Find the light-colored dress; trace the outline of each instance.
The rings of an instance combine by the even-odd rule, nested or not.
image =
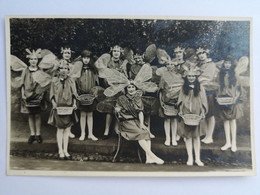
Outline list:
[[[223,120],[231,120],[240,118],[243,116],[242,101],[240,100],[241,92],[241,88],[239,80],[237,78],[236,85],[229,87],[229,75],[227,72],[224,77],[224,87],[221,91],[221,89],[218,90],[217,97],[231,97],[235,98],[238,93],[239,95],[239,96],[237,100],[234,104],[230,105],[218,105],[217,109],[219,118]]]
[[[119,122],[121,134],[125,139],[130,140],[144,140],[142,139],[148,140],[150,139],[150,135],[148,131],[148,130],[140,130],[139,112],[142,112],[144,107],[142,101],[140,93],[137,93],[132,97],[128,95],[123,95],[118,98],[117,103],[117,107],[121,107],[120,115],[119,113],[120,122]]]
[[[175,70],[169,71],[167,70],[162,76],[159,85],[160,90],[161,88],[161,97],[160,102],[161,106],[159,110],[159,116],[164,118],[175,117],[177,117],[176,116],[178,112],[178,103],[177,105],[179,94],[183,84],[183,80],[182,76],[177,69],[173,69]],[[172,115],[170,117],[169,114],[165,113],[166,106],[172,110],[171,112],[176,113],[176,115]]]
[[[66,79],[62,79],[58,77],[54,77],[52,83],[51,82],[50,96],[50,100],[54,99],[57,105],[57,107],[72,107],[73,105],[73,99],[77,97],[77,93],[76,89],[75,82],[74,80],[68,77]],[[76,114],[74,110],[71,115],[58,115],[56,109],[52,109],[49,117],[48,124],[50,124],[57,127],[58,128],[66,128],[71,127],[74,123],[78,122],[78,119]]]
[[[77,80],[76,78],[76,83],[78,95],[87,94],[92,94],[93,96],[93,87],[95,87],[98,80],[98,76],[86,65],[83,65],[80,77]],[[93,104],[89,105],[82,105],[79,103],[78,109],[82,111],[88,112],[92,112],[95,110],[97,102],[95,99],[93,102]]]
[[[215,115],[215,107],[216,103],[215,99],[217,90],[217,85],[214,85],[215,82],[216,84],[217,78],[218,70],[215,63],[209,58],[206,59],[206,60],[202,62],[202,61],[197,64],[201,71],[201,75],[200,75],[199,79],[205,79],[209,81],[207,85],[204,85],[205,90],[206,92],[208,104],[208,112],[206,116],[208,118]]]
[[[178,103],[180,106],[180,111],[183,115],[188,114],[192,114],[201,115],[204,109],[204,113],[207,113],[207,108],[208,108],[206,95],[205,92],[204,87],[203,89],[202,85],[199,93],[195,98],[194,93],[194,92],[192,88],[189,89],[188,95],[184,94],[184,92],[182,88],[179,95]],[[204,133],[201,129],[201,125],[196,126],[192,126],[186,125],[183,120],[182,118],[178,126],[178,135],[179,135],[186,138],[196,138],[196,137],[204,135]]]
[[[102,113],[106,113],[113,114],[114,112],[114,108],[116,104],[117,99],[123,94],[123,92],[119,92],[119,93],[112,97],[106,97],[105,100],[102,101],[97,104],[97,110]],[[118,70],[118,71],[123,73],[124,72],[121,66],[123,62],[120,58],[118,61],[113,61],[112,57],[108,63],[107,67],[113,69]],[[105,88],[109,87],[109,86],[106,80],[104,82],[105,84]]]
[[[23,99],[21,102],[21,113],[28,114],[35,114],[39,113],[47,108],[46,100],[45,102],[43,99],[45,89],[41,87],[40,83],[39,82],[35,77],[39,75],[41,75],[41,70],[37,69],[38,70],[31,71],[28,66],[23,72],[21,78],[22,85],[20,86],[24,88],[24,94],[26,98],[26,100],[24,101]],[[27,107],[25,102],[25,101],[30,102],[30,101],[39,100],[40,102],[39,106],[33,107]]]

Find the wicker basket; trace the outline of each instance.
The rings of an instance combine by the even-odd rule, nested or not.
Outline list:
[[[201,116],[194,114],[186,114],[180,117],[184,118],[183,119],[185,124],[191,126],[195,126],[199,125],[200,122],[202,118]]]
[[[164,104],[163,103],[162,107],[165,115],[168,116],[177,116],[178,112],[178,110],[174,108],[176,107],[172,106],[171,106]]]
[[[216,99],[218,104],[221,105],[232,105],[234,100],[232,97],[217,97]]]
[[[57,109],[57,114],[60,115],[71,115],[72,113],[74,108],[72,107],[59,107],[55,108]]]
[[[40,107],[41,101],[42,100],[32,100],[28,101],[24,101],[26,107]]]
[[[90,94],[83,94],[79,96],[78,99],[80,103],[80,105],[92,105],[94,101],[95,97],[94,95]]]

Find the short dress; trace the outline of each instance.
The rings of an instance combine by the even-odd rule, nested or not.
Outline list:
[[[38,69],[34,71],[32,71],[28,68],[26,68],[23,72],[21,78],[22,85],[20,86],[24,88],[24,94],[26,98],[26,100],[22,100],[21,103],[21,113],[28,114],[38,114],[45,110],[46,110],[47,106],[46,101],[43,99],[44,95],[44,91],[45,91],[36,80],[35,78],[36,74],[39,74],[41,70]],[[28,107],[26,106],[26,102],[35,101],[35,100],[39,100],[40,102],[39,106],[32,107]]]
[[[204,108],[204,113],[208,112],[207,111],[208,106],[207,104],[207,100],[204,88],[201,85],[201,89],[197,97],[194,96],[194,92],[192,88],[191,87],[187,95],[185,95],[182,88],[179,95],[178,104],[180,104],[180,111],[183,115],[186,114],[194,114],[201,115],[201,114]],[[178,125],[178,135],[183,137],[186,138],[195,138],[199,136],[205,135],[205,132],[202,131],[201,124],[197,126],[190,126],[185,124],[183,120],[182,118]]]
[[[173,118],[177,117],[178,111],[178,99],[180,91],[182,87],[183,83],[182,75],[178,72],[174,70],[173,71],[169,71],[167,70],[162,76],[159,85],[160,90],[161,88],[161,95],[160,104],[161,106],[159,110],[159,116],[163,118]],[[171,113],[176,113],[175,115],[166,113],[165,109],[167,109],[166,106],[171,109]]]
[[[218,117],[222,120],[229,120],[238,119],[242,117],[243,115],[242,100],[240,100],[240,96],[237,101],[234,104],[230,105],[218,105],[217,107],[218,113]],[[241,97],[241,88],[239,80],[237,79],[236,85],[229,87],[229,74],[226,74],[224,77],[224,88],[221,90],[220,88],[217,94],[217,97],[233,97],[233,99],[236,95],[236,93],[239,93]]]
[[[50,100],[55,99],[58,108],[59,107],[72,107],[73,105],[73,99],[77,97],[77,94],[74,80],[68,77],[66,79],[62,80],[61,78],[55,77],[54,77],[52,82],[51,85],[50,96]],[[71,115],[58,115],[56,109],[52,109],[47,123],[57,127],[58,128],[67,128],[78,122],[78,118],[74,110]]]
[[[93,93],[93,87],[95,87],[97,82],[98,82],[98,77],[88,66],[84,65],[83,65],[80,77],[77,80],[76,78],[76,83],[78,95],[89,94],[95,95]],[[93,112],[96,108],[97,102],[96,98],[91,105],[81,105],[79,101],[78,104],[78,109],[81,111],[89,112]]]
[[[142,97],[142,101],[144,106],[144,110],[143,111],[145,116],[150,115],[157,115],[160,105],[158,98],[158,96],[157,92],[152,93],[148,92],[145,92]],[[142,65],[135,65],[135,64],[131,66],[130,73],[131,79],[134,80],[136,76],[142,67],[142,66],[147,65],[149,65],[152,69],[153,73],[153,77],[151,79],[152,82],[153,80],[154,75],[156,75],[155,72],[156,70],[152,68],[150,64],[148,63],[146,63]]]
[[[117,101],[117,107],[120,107],[121,109],[119,116],[120,122],[119,122],[121,134],[125,139],[130,140],[141,140],[145,139],[146,140],[150,140],[150,135],[148,131],[149,130],[141,130],[140,127],[140,123],[139,119],[138,114],[143,111],[143,105],[140,93],[137,93],[132,97],[128,95],[129,94],[120,96]]]
[[[198,66],[202,72],[201,73],[200,78],[206,78],[210,80],[212,84],[213,83],[216,82],[216,81],[218,70],[215,63],[209,58],[204,62],[200,62],[198,65]],[[215,111],[216,99],[215,101],[217,90],[217,86],[213,85],[212,86],[209,82],[209,85],[204,85],[205,90],[206,92],[208,104],[208,111],[206,117],[207,118],[208,118],[215,115]]]
[[[107,97],[102,101],[99,102],[96,107],[97,110],[102,113],[106,113],[113,114],[114,112],[114,108],[116,104],[117,100],[120,96],[124,94],[123,92],[119,92],[119,93],[111,97]],[[114,61],[113,62],[112,57],[108,63],[107,67],[113,69],[120,71],[118,72],[123,72],[123,69],[122,71],[121,66],[123,62],[120,58],[118,61]],[[108,82],[107,84],[106,79],[104,82],[105,88],[109,87]]]

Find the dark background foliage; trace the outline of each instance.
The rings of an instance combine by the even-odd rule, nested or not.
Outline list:
[[[49,49],[57,55],[60,55],[60,48],[65,45],[70,45],[75,52],[75,58],[84,49],[90,49],[98,56],[109,51],[110,47],[117,44],[123,47],[129,47],[135,50],[137,48],[143,51],[150,44],[155,43],[157,47],[165,49],[172,56],[172,50],[177,44],[181,44],[186,47],[196,48],[203,44],[207,45],[211,51],[211,57],[215,60],[221,60],[227,55],[232,55],[236,57],[249,56],[250,30],[250,23],[247,21],[214,21],[192,20],[157,20],[123,19],[54,19],[50,18],[46,19],[33,18],[25,19],[20,19],[14,18],[10,20],[11,36],[11,53],[24,60],[26,55],[25,48],[34,49],[40,48],[45,49]]]

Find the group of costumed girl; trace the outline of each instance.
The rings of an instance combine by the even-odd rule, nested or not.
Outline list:
[[[93,111],[97,110],[106,114],[105,129],[102,139],[107,139],[110,134],[109,129],[115,116],[114,130],[128,140],[136,140],[146,153],[146,163],[164,164],[164,162],[151,151],[151,138],[155,137],[150,130],[150,115],[157,114],[164,119],[164,128],[166,138],[164,144],[168,146],[172,145],[177,146],[180,137],[184,138],[188,156],[187,166],[193,165],[193,147],[195,152],[195,162],[199,167],[204,165],[200,158],[200,137],[206,135],[202,141],[207,144],[213,143],[213,135],[216,113],[224,122],[224,127],[226,138],[226,143],[220,150],[226,150],[230,148],[234,153],[237,149],[236,142],[236,119],[242,116],[241,99],[241,94],[243,87],[240,82],[241,74],[248,69],[248,57],[241,57],[238,62],[234,57],[228,56],[225,60],[214,63],[208,56],[209,52],[207,48],[200,47],[196,51],[192,49],[185,49],[179,46],[174,49],[175,58],[171,59],[165,50],[157,49],[154,44],[147,47],[146,52],[134,52],[129,48],[124,49],[117,45],[111,48],[110,53],[103,54],[95,62],[91,51],[85,50],[72,63],[71,56],[73,51],[68,46],[61,49],[62,59],[58,59],[50,50],[41,50],[31,51],[27,49],[29,62],[29,66],[13,55],[11,57],[11,71],[22,75],[12,78],[12,88],[21,88],[21,112],[28,115],[31,134],[28,140],[30,144],[36,141],[41,144],[42,138],[40,134],[41,122],[40,113],[47,108],[46,100],[52,103],[52,109],[49,118],[48,123],[57,127],[57,140],[60,159],[71,159],[68,149],[69,138],[76,137],[71,132],[72,125],[78,122],[76,108],[80,111],[81,142],[85,139],[85,129],[87,123],[88,133],[88,139],[95,141],[99,139],[93,135]],[[159,68],[150,64],[157,56],[159,64],[166,65]],[[46,93],[50,95],[47,99]],[[187,58],[183,58],[186,53]],[[218,112],[214,112],[217,107]],[[65,110],[65,114],[61,112]]]

